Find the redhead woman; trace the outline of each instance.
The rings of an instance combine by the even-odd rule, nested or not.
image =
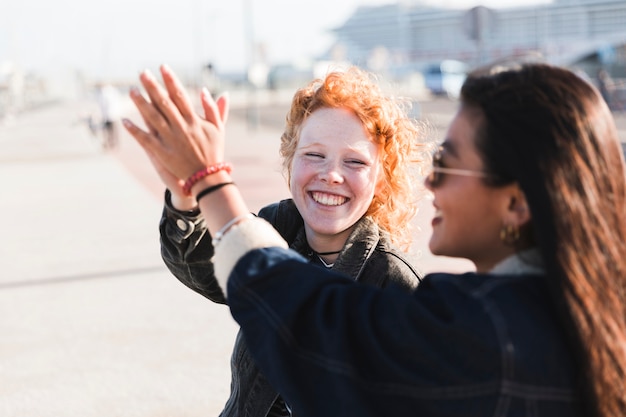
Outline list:
[[[417,126],[408,116],[402,103],[384,95],[372,75],[355,67],[342,71],[331,72],[322,79],[314,80],[295,93],[287,118],[280,149],[284,173],[293,197],[261,208],[259,215],[277,229],[292,249],[304,256],[311,263],[343,274],[355,281],[381,287],[392,285],[411,291],[417,286],[420,275],[403,252],[411,242],[411,229],[407,226],[415,213],[414,192],[415,179],[411,174],[420,146]],[[184,182],[166,170],[153,158],[166,186],[165,206],[160,224],[162,256],[167,266],[178,279],[190,288],[214,302],[225,303],[224,296],[215,279],[212,257],[214,252],[212,241],[214,237],[207,229],[197,203],[204,198],[200,191],[193,195],[185,190]],[[251,417],[290,416],[289,407],[266,379],[251,357],[243,335],[238,333],[231,360],[231,389],[230,396],[221,415],[225,417],[244,416]],[[228,180],[217,187],[235,187]],[[222,106],[223,118],[227,116],[227,108]]]

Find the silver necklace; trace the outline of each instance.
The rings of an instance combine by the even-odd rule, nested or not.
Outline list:
[[[317,256],[318,258],[326,268],[332,268],[334,266],[334,262],[332,263],[326,263],[322,257],[318,254]]]

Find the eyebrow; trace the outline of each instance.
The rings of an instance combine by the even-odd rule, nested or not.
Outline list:
[[[312,142],[304,144],[302,140],[298,140],[296,147],[297,150],[308,150],[312,148],[326,147],[325,146],[325,145],[317,141]]]

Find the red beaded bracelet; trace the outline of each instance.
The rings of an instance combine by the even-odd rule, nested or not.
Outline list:
[[[232,169],[232,165],[226,162],[221,162],[216,164],[206,167],[196,172],[189,177],[185,182],[183,186],[183,191],[187,196],[191,195],[191,188],[199,181],[205,177],[223,170],[228,171],[226,172],[230,173]]]

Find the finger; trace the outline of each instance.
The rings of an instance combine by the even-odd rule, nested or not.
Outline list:
[[[217,104],[222,121],[223,124],[226,124],[228,119],[229,113],[229,105],[230,101],[229,98],[230,98],[228,93],[224,93],[219,97],[218,98],[216,102]]]
[[[157,136],[166,134],[170,130],[169,125],[164,116],[152,103],[148,102],[136,87],[132,87],[129,94],[131,99],[139,112],[150,133]]]
[[[162,65],[160,68],[165,87],[171,99],[180,112],[182,116],[186,121],[190,122],[195,115],[194,107],[183,85],[168,65]]]
[[[154,128],[146,118],[140,113],[140,115],[148,132],[156,137],[159,137],[159,133],[156,128]]]
[[[158,132],[140,112],[140,115],[143,122],[144,126],[148,131],[151,134],[157,137],[159,136]]]
[[[160,136],[157,130],[144,115],[140,110],[140,115],[145,127],[148,131],[148,132],[156,137]],[[168,126],[162,114],[156,109],[154,109],[162,119],[161,123],[164,128]],[[141,94],[137,89],[136,94]],[[138,105],[136,107],[139,109]],[[157,116],[156,114],[155,117]]]
[[[166,147],[158,138],[140,128],[127,118],[122,119],[122,124],[138,143],[152,161],[157,170],[160,168],[167,169],[164,163],[171,156]]]
[[[163,116],[163,117],[169,125],[184,125],[185,122],[179,110],[170,98],[168,93],[149,70],[145,70],[140,75],[140,80],[149,97],[152,104]]]
[[[207,88],[203,88],[201,92],[201,103],[205,113],[205,119],[210,122],[218,126],[223,125],[221,114],[217,104],[213,98],[211,94]]]
[[[131,135],[135,139],[148,155],[154,155],[154,141],[157,139],[154,136],[144,131],[128,119],[122,119],[122,124]]]
[[[156,151],[164,151],[157,139],[143,131],[127,119],[122,119],[123,124],[129,132],[137,141],[148,157],[156,172],[165,186],[171,191],[173,195],[176,194],[181,202],[185,198],[183,190],[184,181],[180,179],[169,170],[159,157],[167,158],[168,154],[164,152],[160,157]]]
[[[143,121],[149,133],[157,137],[159,136],[159,134],[157,130],[153,127],[151,125],[143,116],[142,114],[141,116]]]

